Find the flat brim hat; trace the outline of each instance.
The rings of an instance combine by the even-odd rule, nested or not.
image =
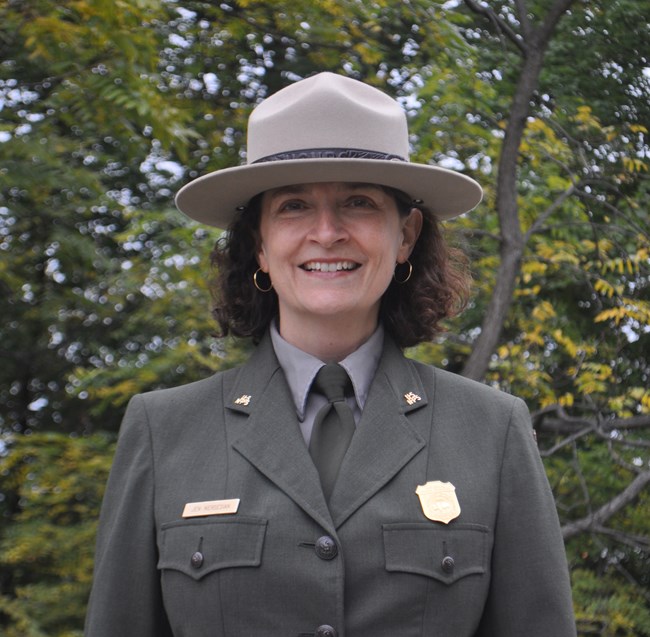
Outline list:
[[[300,183],[347,182],[380,184],[403,191],[417,204],[427,207],[439,219],[449,219],[472,209],[481,201],[482,191],[477,182],[463,174],[437,166],[410,162],[408,130],[405,112],[397,102],[379,90],[353,79],[327,72],[301,80],[273,94],[254,109],[248,121],[247,165],[219,170],[200,177],[183,187],[176,196],[176,206],[191,219],[224,229],[253,196],[271,189]]]

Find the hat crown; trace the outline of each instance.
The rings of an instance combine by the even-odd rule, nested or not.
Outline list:
[[[356,80],[328,72],[324,72],[290,85],[270,96],[254,109],[249,119],[247,155],[247,163],[251,164],[272,156],[294,151],[321,149],[343,150],[352,149],[396,156],[408,161],[409,151],[407,117],[398,103],[387,95],[376,89]]]
[[[324,182],[357,182],[379,184],[399,190],[426,207],[439,219],[447,219],[472,209],[481,201],[481,187],[472,178],[441,167],[409,161],[409,140],[406,114],[400,104],[376,88],[345,76],[324,72],[294,83],[269,97],[253,110],[249,118],[247,160],[246,165],[226,168],[204,175],[185,185],[175,197],[178,208],[195,220],[225,229],[254,196],[266,191],[293,184]]]

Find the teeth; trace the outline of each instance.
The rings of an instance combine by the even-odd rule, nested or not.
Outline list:
[[[343,261],[339,262],[331,262],[327,263],[323,262],[310,262],[304,265],[304,268],[309,271],[333,272],[343,270],[351,270],[355,268],[356,264],[350,261]]]

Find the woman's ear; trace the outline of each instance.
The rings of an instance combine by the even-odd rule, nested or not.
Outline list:
[[[261,270],[266,273],[269,271],[268,262],[265,255],[263,246],[260,241],[257,253],[257,261]]]
[[[412,208],[403,222],[402,229],[402,241],[399,252],[398,259],[401,262],[405,262],[409,257],[421,233],[423,222],[423,215],[420,209],[416,208]]]

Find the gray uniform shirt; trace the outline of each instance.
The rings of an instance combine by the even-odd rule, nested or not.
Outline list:
[[[314,420],[318,411],[326,402],[326,397],[309,391],[314,378],[324,362],[292,345],[282,338],[276,326],[271,326],[271,338],[276,355],[286,377],[294,402],[304,441],[309,445]],[[355,418],[355,422],[358,423],[382,352],[384,337],[383,327],[379,326],[367,341],[339,363],[345,368],[352,381],[354,396],[347,399]]]

